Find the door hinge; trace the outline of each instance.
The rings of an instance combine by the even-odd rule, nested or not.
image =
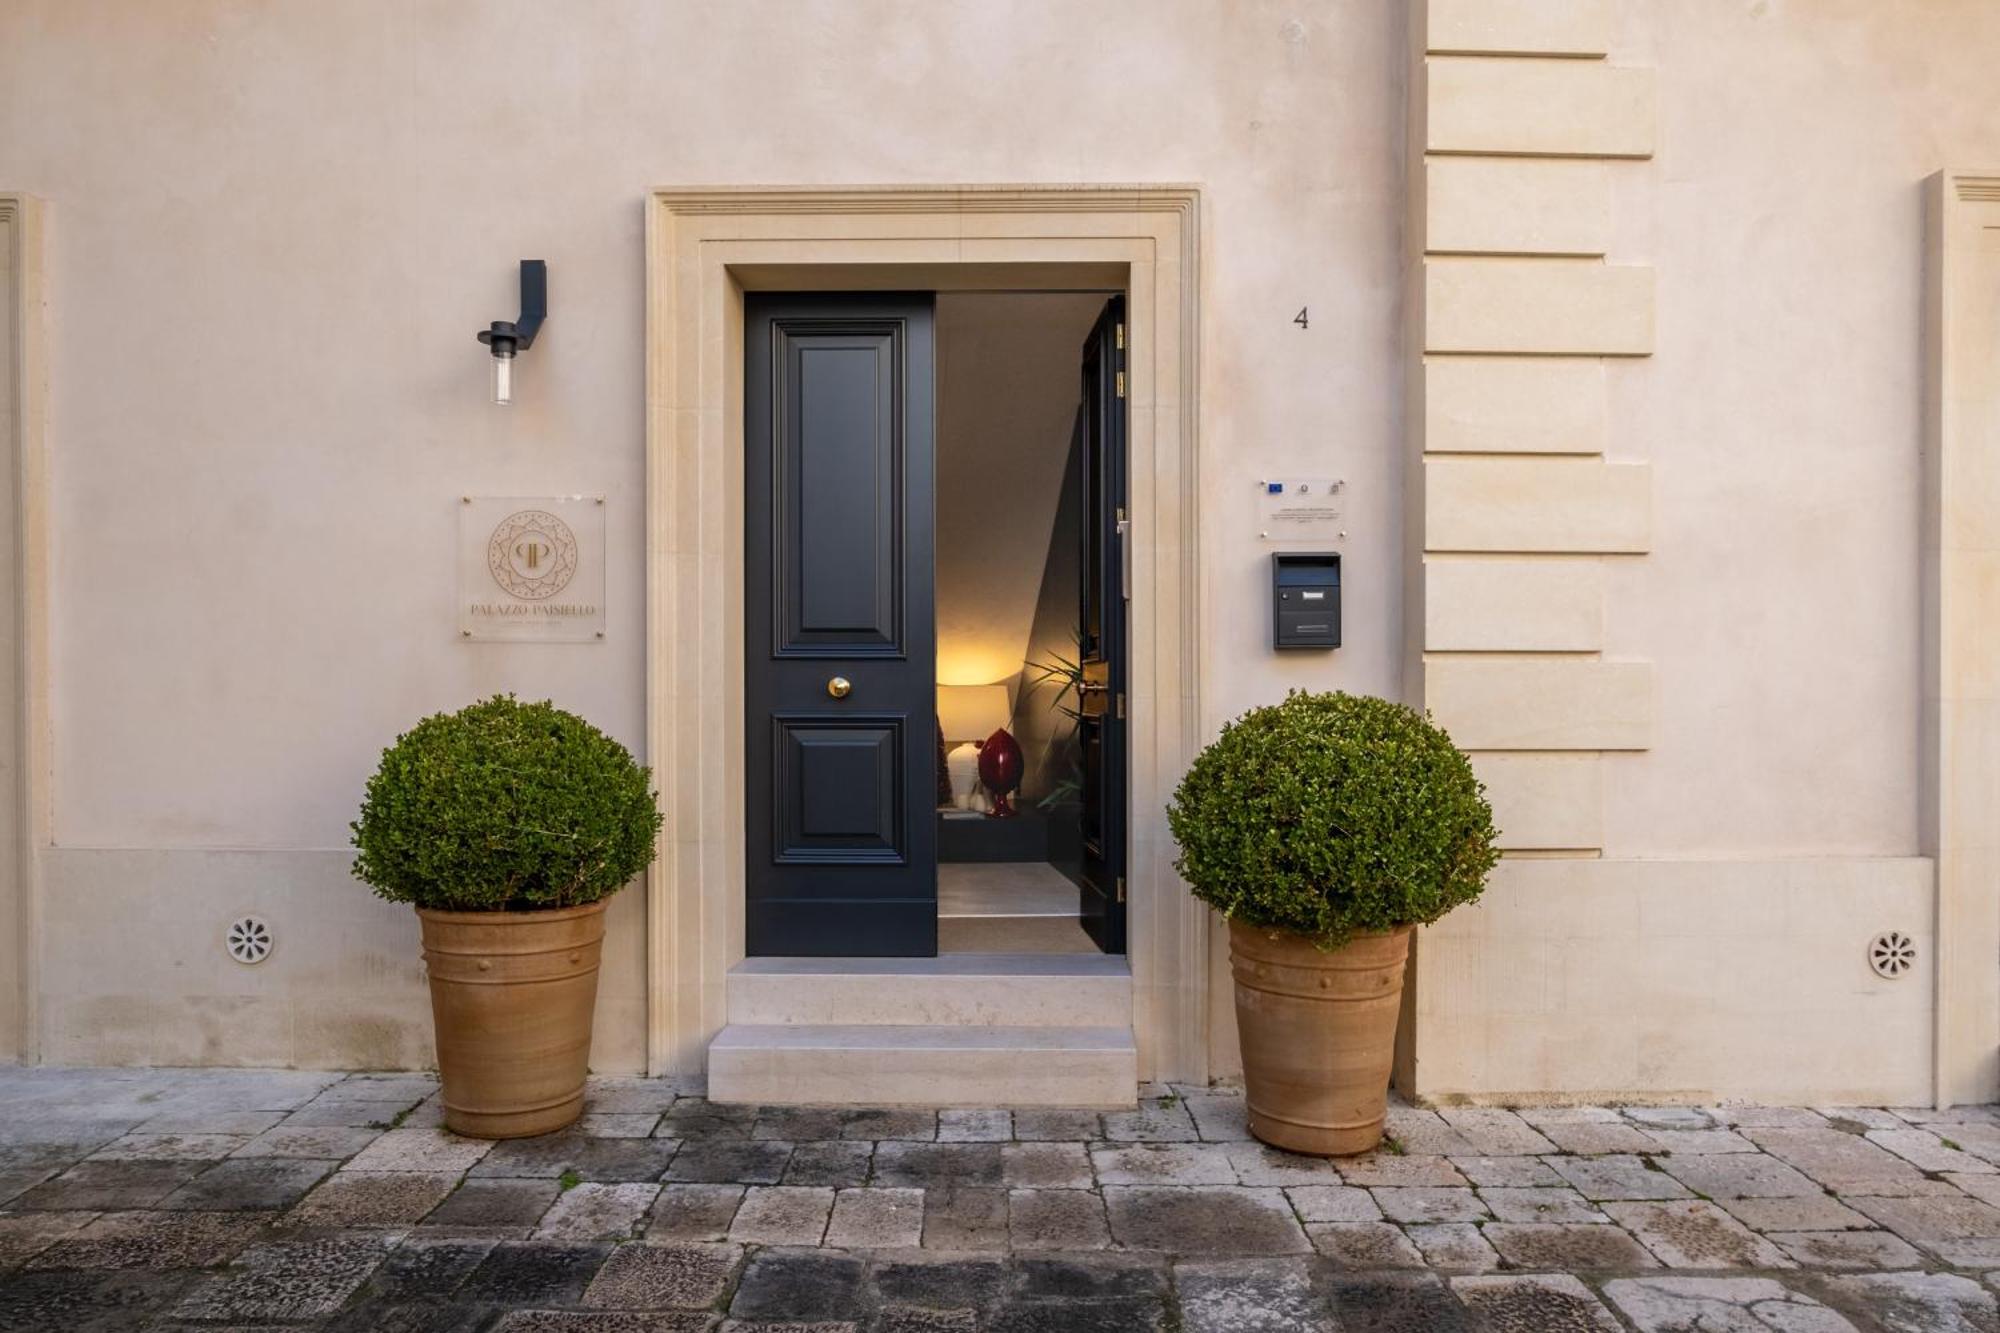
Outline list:
[[[1124,350],[1126,346],[1126,339],[1125,326],[1120,322],[1115,325],[1115,346],[1117,350]]]
[[[1121,720],[1125,719],[1126,713],[1125,696],[1123,692],[1118,692],[1115,697],[1115,703],[1116,717]]]
[[[1115,880],[1115,891],[1116,901],[1120,904],[1124,904],[1127,899],[1125,878],[1119,875]]]
[[[1117,372],[1115,381],[1117,398],[1122,399],[1126,398],[1126,376],[1123,370]]]

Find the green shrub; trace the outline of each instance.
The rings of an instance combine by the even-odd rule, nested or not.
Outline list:
[[[1410,708],[1377,699],[1336,693],[1291,692],[1281,704],[1253,709],[1227,726],[1190,766],[1168,809],[1170,827],[1182,851],[1176,865],[1197,896],[1230,918],[1307,937],[1323,949],[1336,948],[1354,934],[1434,921],[1454,906],[1477,898],[1497,857],[1490,808],[1468,762],[1443,731]]]
[[[649,774],[622,745],[581,719],[546,702],[521,704],[511,696],[498,696],[453,713],[427,717],[385,751],[351,830],[357,854],[352,871],[381,897],[439,910],[525,910],[566,908],[594,902],[618,890],[651,862],[661,821]]]

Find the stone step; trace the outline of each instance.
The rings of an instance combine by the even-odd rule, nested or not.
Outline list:
[[[770,1105],[1128,1107],[1135,1103],[1137,1082],[1136,1048],[1130,1026],[865,1025],[775,1025],[731,1023],[717,1035],[708,1050],[708,1095],[712,1100]]]
[[[726,978],[728,1022],[756,1026],[808,1025],[989,1026],[1046,1027],[1084,1025],[1131,1026],[1132,980],[1125,957],[1100,954],[961,953],[914,959],[752,958],[738,963]]]
[[[1073,913],[1054,915],[940,915],[938,926],[938,946],[941,953],[1099,954],[1098,946],[1084,930],[1079,918]]]

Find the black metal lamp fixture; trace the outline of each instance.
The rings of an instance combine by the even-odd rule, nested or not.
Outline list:
[[[530,348],[547,312],[547,277],[545,260],[523,260],[520,264],[520,314],[515,322],[496,321],[477,334],[478,341],[489,346],[493,360],[492,394],[495,405],[507,406],[512,403],[512,367],[516,354]]]

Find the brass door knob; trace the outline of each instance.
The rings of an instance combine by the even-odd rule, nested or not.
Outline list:
[[[850,682],[842,676],[834,676],[828,682],[826,688],[829,695],[836,699],[845,698],[850,692],[852,687]]]

